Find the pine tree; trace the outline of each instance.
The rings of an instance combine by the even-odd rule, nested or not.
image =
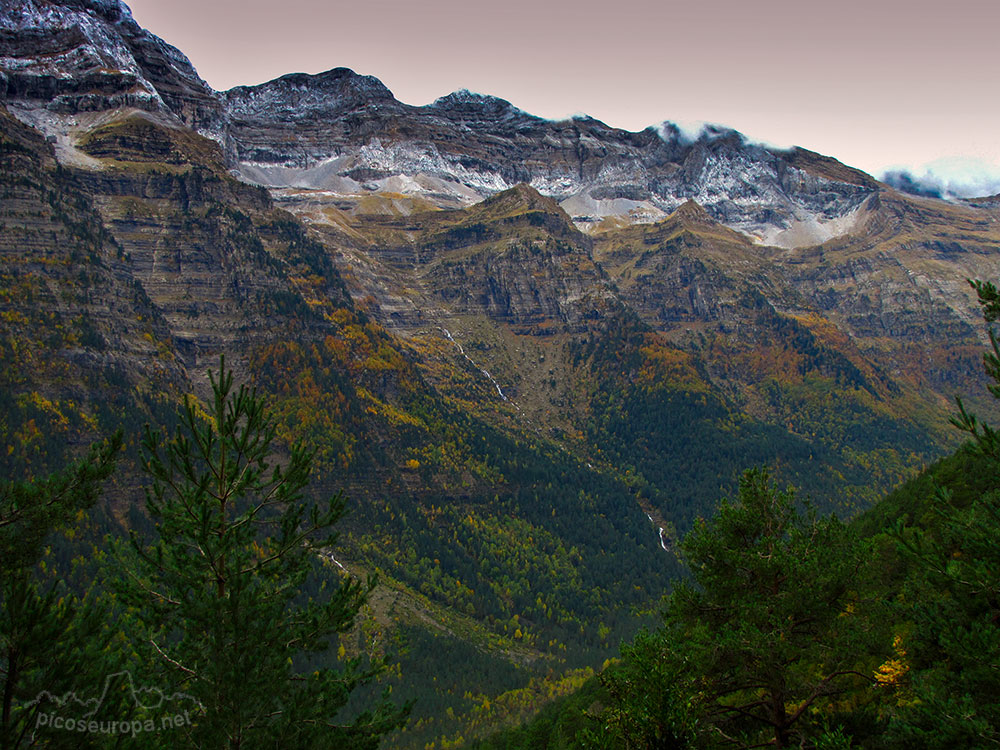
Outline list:
[[[120,432],[102,444],[93,446],[88,456],[65,470],[38,481],[5,481],[0,484],[0,702],[0,748],[7,750],[31,744],[38,716],[48,706],[37,699],[44,695],[61,695],[77,689],[100,686],[106,673],[115,669],[114,656],[105,649],[113,634],[107,626],[106,608],[91,595],[80,596],[67,590],[62,582],[39,574],[46,542],[54,532],[73,526],[79,514],[94,506],[103,483],[110,475],[123,440]],[[89,737],[51,736],[50,746],[84,746]]]
[[[197,699],[205,710],[187,731],[186,742],[201,748],[312,747],[375,747],[383,733],[400,726],[406,715],[383,699],[374,710],[346,721],[339,717],[354,688],[374,675],[354,659],[341,668],[330,667],[330,638],[349,630],[375,582],[340,581],[322,559],[338,537],[331,529],[345,511],[342,494],[318,505],[306,496],[312,456],[305,448],[294,446],[284,462],[272,456],[275,426],[257,392],[242,385],[236,389],[223,361],[218,376],[209,372],[213,398],[206,415],[192,398],[187,400],[175,435],[168,440],[147,428],[143,444],[146,470],[153,479],[146,506],[157,527],[154,539],[146,540],[133,533],[132,547],[136,567],[123,591],[149,630],[145,641],[165,683]]]
[[[606,706],[600,713],[591,716],[591,725],[579,733],[582,744],[590,750],[683,750],[694,746],[696,734],[694,713],[690,709],[690,697],[694,692],[693,677],[686,673],[682,659],[676,658],[685,645],[669,643],[667,630],[661,629],[654,632],[641,631],[631,644],[621,646],[621,663],[608,666],[600,675],[600,682],[607,695]]]
[[[900,521],[893,534],[916,569],[904,598],[904,613],[912,622],[912,632],[904,642],[909,655],[905,700],[897,700],[892,709],[891,735],[900,747],[953,748],[1000,747],[1000,543],[1000,432],[968,411],[958,398],[959,414],[951,421],[972,438],[972,450],[984,456],[992,476],[991,487],[962,508],[946,490],[938,490],[932,503],[933,522],[929,529],[906,529]],[[1000,292],[992,282],[973,281],[987,324],[1000,320]],[[1000,400],[1000,346],[994,328],[989,328],[990,348],[984,355],[985,372],[993,381],[988,391]]]
[[[791,747],[826,734],[817,719],[822,708],[871,683],[871,671],[857,663],[867,631],[866,621],[855,608],[853,586],[861,559],[847,528],[834,517],[820,519],[798,512],[792,491],[777,491],[765,470],[749,470],[741,477],[738,503],[723,502],[712,522],[699,521],[681,544],[695,580],[679,585],[668,599],[662,640],[678,649],[664,657],[683,660],[682,674],[691,681],[691,702],[685,722],[695,715],[708,743],[739,747]]]

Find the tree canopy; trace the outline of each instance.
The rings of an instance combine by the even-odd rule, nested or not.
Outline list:
[[[210,373],[212,399],[205,414],[193,399],[187,399],[176,434],[168,440],[148,428],[143,443],[147,471],[153,480],[146,506],[157,527],[152,539],[132,534],[135,569],[121,589],[144,626],[147,656],[170,685],[195,698],[205,712],[186,732],[193,747],[289,747],[376,746],[380,735],[400,725],[406,713],[384,700],[372,711],[348,719],[340,715],[354,687],[374,676],[357,658],[339,667],[329,666],[331,638],[350,629],[374,582],[340,578],[327,569],[323,584],[317,581],[337,536],[332,527],[344,513],[344,498],[339,493],[324,503],[313,503],[305,494],[311,467],[311,453],[296,445],[284,461],[272,454],[276,428],[257,392],[243,385],[237,388],[223,361],[219,374]]]

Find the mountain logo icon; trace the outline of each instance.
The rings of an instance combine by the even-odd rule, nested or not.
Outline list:
[[[95,697],[82,697],[75,691],[69,691],[61,696],[44,690],[32,701],[24,706],[27,710],[35,709],[35,730],[43,729],[108,734],[130,734],[134,736],[140,732],[160,731],[190,726],[197,715],[204,712],[204,707],[194,696],[181,692],[167,693],[157,687],[137,687],[130,671],[126,670],[106,675],[100,693]]]

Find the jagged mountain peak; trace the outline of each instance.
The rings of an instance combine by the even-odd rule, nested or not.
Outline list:
[[[463,88],[435,100],[427,108],[456,115],[470,115],[499,117],[513,115],[527,116],[525,112],[504,99],[471,91]]]
[[[698,202],[689,199],[679,206],[671,215],[667,217],[667,221],[674,220],[689,223],[712,225],[718,224],[703,207]]]
[[[297,113],[301,116],[311,116],[321,112],[340,111],[362,107],[374,103],[396,101],[392,93],[380,80],[373,76],[359,74],[347,67],[338,67],[317,74],[297,73],[288,74],[258,85],[234,87],[223,93],[230,112],[240,117],[270,115],[275,114],[275,107],[282,113]]]
[[[218,133],[223,129],[220,101],[209,85],[200,78],[185,54],[136,24],[128,7],[117,0],[0,0],[0,70],[6,80],[0,81],[0,97],[18,108],[20,116],[47,131],[60,128],[50,115],[72,116],[82,112],[102,112],[130,107],[172,116],[191,128]]]
[[[250,179],[272,187],[305,186],[351,193],[385,189],[398,192],[403,185],[443,207],[474,203],[523,182],[561,203],[581,229],[600,229],[607,218],[616,223],[651,223],[663,219],[687,199],[696,200],[714,219],[769,244],[826,238],[833,231],[828,221],[851,214],[877,187],[831,159],[829,163],[800,156],[792,165],[783,153],[749,141],[733,129],[709,128],[694,140],[684,139],[676,125],[634,133],[614,128],[588,117],[554,122],[525,113],[506,100],[462,89],[421,108],[398,103],[383,86],[342,97],[337,88],[321,89],[304,76],[291,76],[264,85],[226,93],[236,158]],[[355,82],[354,73],[341,71],[344,80]]]
[[[492,196],[475,207],[485,213],[492,214],[503,214],[529,212],[541,212],[555,214],[569,221],[569,217],[554,199],[543,195],[535,188],[525,183],[519,183],[513,187]]]

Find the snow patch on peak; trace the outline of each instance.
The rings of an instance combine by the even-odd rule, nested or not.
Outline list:
[[[374,103],[396,102],[391,92],[378,78],[358,74],[347,68],[335,68],[318,74],[292,73],[255,86],[238,86],[221,93],[229,112],[243,118],[251,118],[269,121],[276,118],[307,119],[316,115]]]
[[[101,22],[117,23],[127,21],[133,21],[131,10],[118,0],[65,0],[61,2],[41,2],[37,0],[3,0],[3,12],[0,16],[0,28],[18,31],[28,29],[69,28],[72,24],[65,21],[76,21],[82,16],[98,17]]]
[[[494,116],[505,114],[533,117],[504,99],[489,95],[479,93],[463,88],[435,100],[429,107],[433,109],[449,112],[463,112],[488,114]]]

